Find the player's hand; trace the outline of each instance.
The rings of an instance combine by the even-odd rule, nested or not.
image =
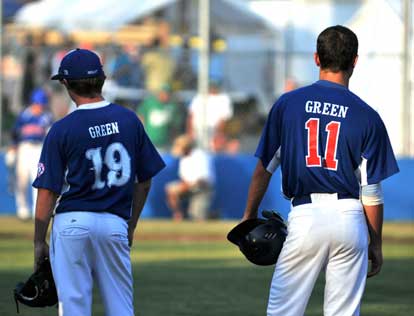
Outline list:
[[[370,243],[368,250],[368,257],[371,262],[371,267],[369,272],[368,273],[367,277],[371,277],[376,275],[380,272],[383,262],[382,248],[381,245],[371,244]]]
[[[243,222],[250,219],[253,219],[253,217],[251,217],[243,216],[243,218],[239,221],[242,222]]]
[[[49,257],[49,247],[47,243],[45,242],[35,242],[34,249],[34,270],[35,272],[38,268],[41,262],[43,261],[45,257]]]
[[[257,216],[258,211],[256,210],[254,211],[245,211],[243,217],[240,222],[243,222],[250,219],[254,219],[258,217]]]

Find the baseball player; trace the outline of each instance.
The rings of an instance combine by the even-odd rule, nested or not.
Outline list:
[[[33,203],[29,203],[28,190],[30,183],[35,180],[37,172],[37,163],[39,160],[43,142],[48,130],[52,124],[53,120],[51,112],[47,109],[48,103],[48,96],[45,90],[38,88],[33,91],[30,98],[30,105],[20,113],[16,121],[12,132],[13,144],[8,154],[15,153],[16,189],[15,193],[17,213],[17,217],[22,220],[26,220],[30,218],[34,218],[36,195],[37,191],[33,188],[32,193],[32,199]]]
[[[288,218],[288,235],[276,265],[269,295],[267,316],[302,316],[320,271],[325,271],[324,316],[359,316],[360,302],[364,291],[366,278],[378,274],[382,264],[382,248],[383,196],[380,182],[399,171],[384,124],[378,114],[347,87],[357,61],[358,39],[348,27],[334,26],[324,30],[317,38],[317,51],[314,56],[316,65],[320,68],[318,81],[308,86],[291,91],[281,96],[271,109],[256,152],[259,159],[250,184],[248,199],[243,219],[255,218],[260,203],[274,171],[281,165],[283,193],[291,202],[292,206]],[[372,260],[371,267],[368,273],[368,259]]]
[[[150,188],[151,179],[164,167],[164,163],[145,132],[140,121],[132,111],[103,99],[101,92],[105,77],[99,57],[93,52],[83,49],[77,49],[69,52],[62,60],[58,73],[51,79],[58,80],[64,85],[72,99],[77,104],[77,109],[52,126],[45,140],[38,168],[38,175],[33,185],[38,189],[35,224],[35,267],[40,259],[49,255],[49,247],[45,240],[48,227],[54,208],[55,212],[50,242],[50,258],[59,300],[59,315],[91,315],[93,283],[99,287],[106,316],[133,315],[133,284],[129,254],[136,225]]]

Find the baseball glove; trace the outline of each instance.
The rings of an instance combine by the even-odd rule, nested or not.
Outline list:
[[[39,267],[28,279],[25,283],[21,282],[17,284],[14,290],[14,297],[16,304],[17,311],[19,314],[19,307],[18,302],[19,302],[30,307],[43,307],[56,305],[58,303],[58,299],[55,284],[53,277],[49,258],[44,258]]]

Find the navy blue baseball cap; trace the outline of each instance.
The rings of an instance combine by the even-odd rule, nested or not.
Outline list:
[[[62,60],[57,74],[51,77],[52,80],[61,80],[65,79],[72,80],[99,77],[105,76],[99,56],[93,52],[89,50],[85,49],[76,48],[65,55]]]

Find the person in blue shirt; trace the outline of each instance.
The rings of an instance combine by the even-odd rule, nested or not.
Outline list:
[[[39,159],[43,142],[47,132],[53,122],[53,117],[48,108],[48,96],[46,91],[41,88],[37,88],[31,93],[30,100],[30,105],[23,110],[17,118],[12,131],[12,145],[7,155],[15,152],[15,172],[16,186],[15,190],[16,212],[18,218],[22,220],[27,220],[34,217],[36,196],[37,190],[32,189],[32,198],[28,197],[30,183],[35,180],[37,172],[37,163]]]
[[[105,77],[99,57],[94,52],[84,49],[74,49],[62,58],[58,73],[51,79],[60,81],[65,87],[68,93],[77,106],[76,110],[54,124],[46,137],[38,167],[37,177],[33,184],[38,190],[36,210],[34,241],[36,267],[43,258],[49,256],[49,247],[46,241],[47,230],[54,209],[55,213],[50,242],[50,260],[59,298],[59,315],[91,315],[92,297],[92,289],[95,282],[100,291],[106,315],[111,316],[121,315],[130,316],[134,315],[133,298],[133,282],[131,269],[130,248],[133,242],[134,231],[151,185],[151,180],[165,165],[163,161],[146,134],[142,124],[133,112],[123,107],[104,100],[101,93]]]
[[[271,109],[256,152],[258,162],[252,178],[243,220],[257,217],[258,208],[274,171],[280,166],[282,175],[282,187],[284,196],[291,200],[291,209],[288,218],[288,235],[276,265],[269,296],[267,316],[302,316],[320,271],[325,271],[324,316],[359,316],[360,304],[367,278],[379,273],[383,262],[382,249],[383,197],[380,182],[399,171],[385,127],[378,113],[347,88],[358,58],[358,38],[350,29],[337,25],[326,29],[318,36],[315,62],[319,69],[319,80],[308,86],[283,94],[276,102]],[[368,259],[372,261],[368,272]]]

